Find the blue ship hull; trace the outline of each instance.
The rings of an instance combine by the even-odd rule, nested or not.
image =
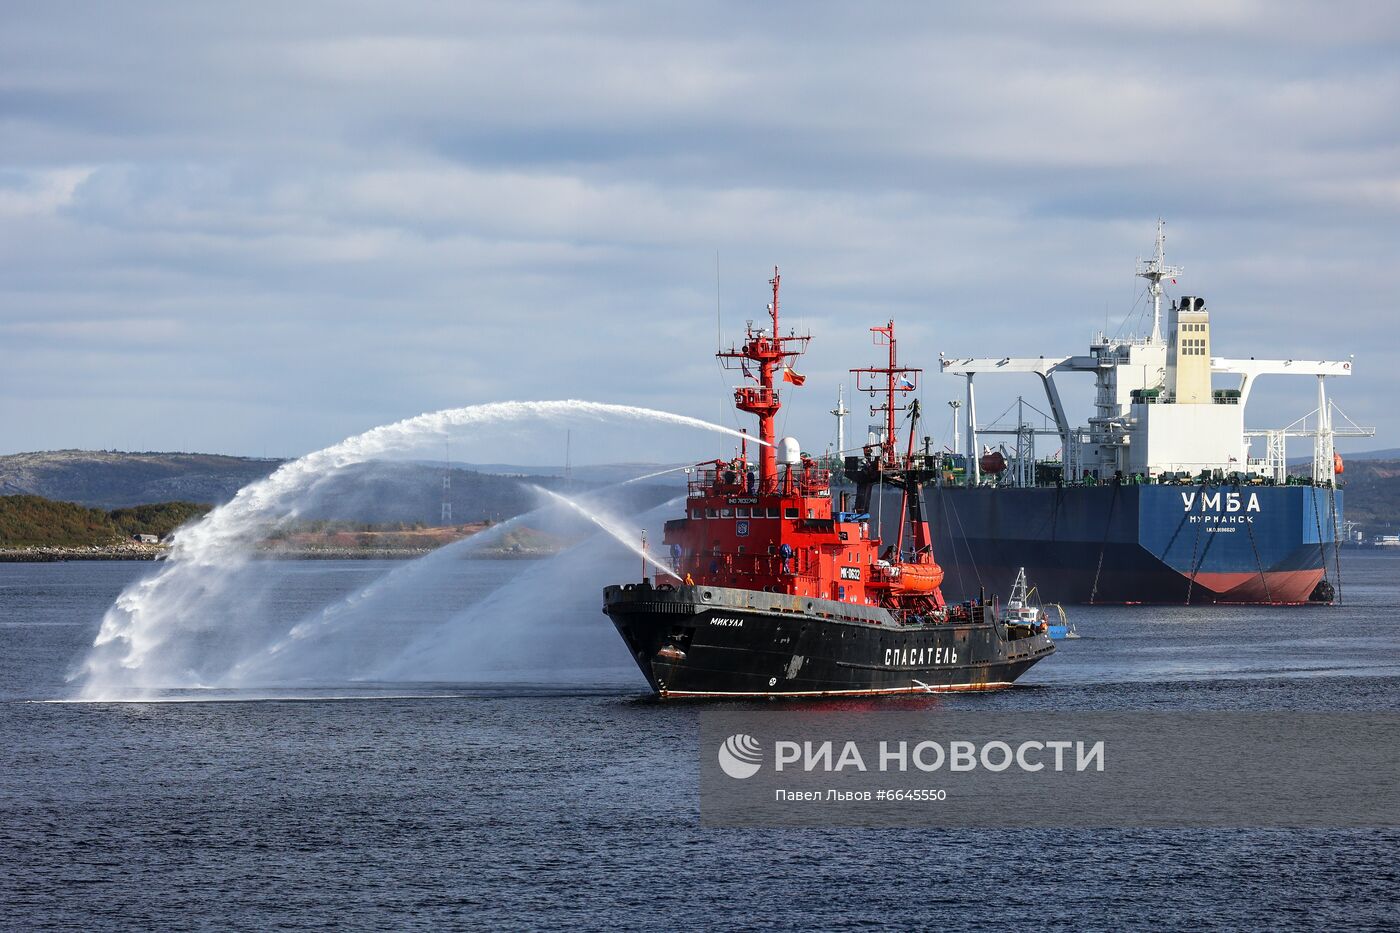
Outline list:
[[[971,598],[984,586],[990,593],[1004,590],[1022,566],[1044,601],[1068,603],[1301,603],[1310,600],[1335,556],[1335,529],[1341,525],[1342,492],[1313,486],[1144,485],[1032,488],[930,487],[928,493],[938,559],[948,572],[943,587],[951,599]]]

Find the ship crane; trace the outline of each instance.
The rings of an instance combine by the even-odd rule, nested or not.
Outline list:
[[[1212,351],[1212,316],[1204,298],[1182,294],[1163,306],[1164,287],[1175,284],[1183,269],[1166,261],[1164,223],[1158,222],[1154,254],[1138,261],[1135,275],[1145,280],[1152,328],[1143,335],[1097,333],[1083,355],[1017,357],[994,350],[986,357],[940,355],[940,371],[966,379],[963,445],[968,470],[965,482],[954,472],[949,487],[981,486],[988,468],[1002,468],[1001,457],[980,458],[983,441],[996,434],[1015,435],[1017,469],[1000,476],[997,485],[1031,487],[1006,494],[949,493],[943,503],[960,518],[959,540],[980,563],[1011,575],[1021,565],[1040,574],[1063,571],[1055,598],[1090,601],[1194,601],[1292,603],[1333,600],[1337,589],[1326,578],[1343,501],[1336,482],[1343,465],[1334,448],[1337,437],[1369,437],[1373,430],[1352,424],[1329,402],[1329,379],[1353,375],[1352,359],[1266,359],[1226,357]],[[1061,439],[1063,463],[1041,470],[1033,458],[1042,425],[980,425],[974,391],[980,374],[1030,374],[1040,379],[1054,431]],[[1259,378],[1288,375],[1316,379],[1317,405],[1305,419],[1280,430],[1246,430],[1247,407]],[[1072,424],[1061,398],[1064,373],[1092,375],[1094,384],[1087,420]],[[1286,440],[1291,437],[1313,437],[1312,481],[1288,475]],[[936,546],[948,550],[943,523]],[[1254,440],[1266,439],[1262,458]]]
[[[948,358],[940,353],[941,372],[964,376],[966,380],[965,450],[975,481],[981,482],[977,462],[981,433],[988,433],[977,424],[973,377],[980,373],[1016,374],[1033,374],[1040,377],[1052,415],[1062,439],[1067,469],[1075,446],[1075,434],[1068,420],[1055,379],[1060,373],[1087,373],[1097,375],[1119,363],[1102,355],[1024,358]],[[1211,374],[1239,376],[1238,403],[1242,411],[1247,404],[1256,380],[1265,375],[1317,376],[1320,407],[1327,405],[1324,378],[1351,376],[1352,361],[1236,359],[1221,357],[1211,357]],[[1334,479],[1324,465],[1331,460],[1330,443],[1324,432],[1320,437],[1316,459],[1320,467],[1318,481],[1325,482]],[[1346,434],[1342,436],[1370,436]]]
[[[1014,403],[989,427],[979,427],[979,436],[1008,436],[1016,439],[1013,457],[1016,468],[1016,484],[1023,486],[1033,485],[1035,481],[1035,437],[1040,436],[1060,437],[1060,431],[1036,427],[1034,423],[1026,419],[1026,409],[1049,422],[1050,416],[1019,395]],[[999,420],[1010,413],[1012,408],[1016,409],[1015,426],[1002,424]]]
[[[1158,219],[1154,256],[1138,260],[1136,275],[1146,280],[1153,307],[1152,333],[1146,338],[1096,336],[1086,356],[971,358],[948,358],[940,353],[941,371],[966,378],[966,452],[973,482],[981,483],[979,434],[974,393],[974,376],[980,373],[1032,373],[1040,379],[1062,444],[1065,479],[1076,479],[1083,473],[1098,477],[1135,472],[1151,476],[1161,473],[1227,471],[1232,464],[1248,461],[1247,439],[1258,434],[1244,431],[1243,416],[1256,380],[1263,375],[1311,375],[1318,379],[1318,411],[1327,422],[1326,378],[1351,375],[1351,361],[1232,359],[1210,354],[1209,314],[1203,299],[1185,296],[1172,306],[1169,333],[1164,337],[1162,329],[1163,281],[1175,282],[1184,270],[1165,259],[1165,222]],[[1054,377],[1065,372],[1093,374],[1096,380],[1095,413],[1089,420],[1085,441],[1069,421]],[[1332,432],[1328,424],[1319,424],[1314,454],[1314,481],[1320,483],[1334,482]],[[1197,421],[1210,427],[1186,427],[1185,412],[1158,409],[1156,402],[1232,406],[1237,418],[1218,412]],[[1214,376],[1238,376],[1237,389],[1215,391]]]
[[[1316,419],[1320,409],[1315,409],[1282,429],[1258,430],[1245,431],[1247,438],[1265,438],[1264,468],[1275,482],[1282,483],[1287,479],[1286,437],[1314,437],[1314,455],[1312,461],[1312,480],[1319,485],[1330,481],[1335,477],[1337,456],[1335,452],[1334,441],[1336,437],[1374,437],[1376,428],[1357,426],[1333,402],[1327,401],[1328,411],[1325,420],[1319,419],[1309,428],[1309,419]],[[1336,419],[1339,415],[1344,423],[1339,427]]]

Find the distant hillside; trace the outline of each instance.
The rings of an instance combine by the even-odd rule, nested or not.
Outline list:
[[[132,453],[70,450],[0,456],[0,496],[32,495],[106,511],[172,500],[221,504],[232,498],[238,489],[273,472],[283,461],[185,453]],[[443,467],[429,462],[373,461],[350,466],[321,478],[297,503],[297,518],[391,525],[442,525]],[[539,504],[530,484],[561,490],[567,486],[561,476],[540,474],[510,476],[453,467],[448,498],[452,509],[451,524],[502,520],[535,508]],[[613,498],[620,508],[643,509],[676,495],[676,474],[622,488]],[[613,468],[590,468],[588,479],[576,475],[571,488],[581,491],[662,469],[645,465],[623,465]]]
[[[660,485],[684,486],[687,480],[680,464],[634,463],[574,465],[570,471],[574,481],[587,484],[614,484],[656,474],[652,481]],[[460,466],[474,471],[511,476],[564,476],[564,466],[539,466],[499,463],[467,463]],[[444,463],[428,461],[424,464],[441,469]]]
[[[1358,524],[1366,534],[1392,533],[1400,527],[1400,457],[1382,458],[1353,453],[1344,455],[1344,471],[1339,480],[1344,493],[1343,519]],[[1311,467],[1311,459],[1290,466],[1290,473],[1301,476],[1309,476]]]
[[[1364,451],[1356,451],[1342,450],[1338,451],[1349,465],[1352,461],[1375,460],[1400,460],[1400,447],[1380,450]],[[1288,458],[1288,464],[1292,467],[1311,464],[1313,455],[1309,454],[1305,456],[1297,455]]]
[[[1400,459],[1374,460],[1348,459],[1345,465],[1345,472],[1341,478],[1345,489],[1343,516],[1375,532],[1400,526]]]
[[[136,533],[163,537],[185,522],[207,512],[208,506],[185,502],[170,502],[108,512],[69,502],[54,501],[32,495],[0,496],[0,547],[28,547],[39,546],[70,547],[110,545],[130,540]]]
[[[1343,457],[1354,459],[1379,460],[1400,460],[1400,448],[1391,448],[1389,449],[1356,453],[1344,453]]]
[[[109,509],[175,500],[194,502],[222,503],[232,498],[239,488],[272,472],[282,461],[203,454],[63,450],[59,451],[16,454],[0,457],[0,496],[27,494],[103,509]]]

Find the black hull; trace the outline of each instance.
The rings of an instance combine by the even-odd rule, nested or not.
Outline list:
[[[1004,627],[989,621],[900,626],[882,610],[837,602],[722,588],[683,587],[671,590],[636,587],[607,587],[604,606],[653,691],[662,698],[787,697],[899,694],[1007,688],[1035,663],[1055,650],[1047,634],[1009,639]]]

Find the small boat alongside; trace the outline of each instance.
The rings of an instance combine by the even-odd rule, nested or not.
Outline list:
[[[1058,603],[1039,604],[1034,587],[1029,586],[1024,566],[1019,570],[1013,585],[1010,597],[1001,615],[1003,623],[1033,632],[1046,634],[1053,640],[1074,639],[1080,638],[1073,624],[1068,618],[1063,606]],[[1055,615],[1051,617],[1050,610],[1054,610]]]

